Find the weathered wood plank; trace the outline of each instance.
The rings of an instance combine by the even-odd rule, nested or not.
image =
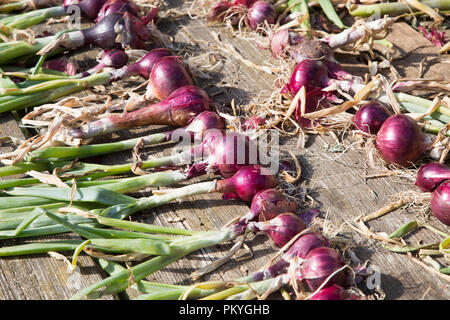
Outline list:
[[[381,287],[390,299],[420,299],[426,291],[425,299],[450,299],[449,285],[414,264],[404,255],[390,253],[382,248],[379,243],[368,240],[344,225],[361,214],[366,214],[384,205],[398,192],[409,189],[412,185],[399,179],[384,178],[364,180],[366,155],[355,145],[343,154],[328,153],[323,146],[336,144],[331,136],[310,136],[307,149],[297,149],[296,139],[283,139],[283,150],[293,150],[302,164],[302,182],[333,223],[334,228],[342,227],[343,233],[352,242],[352,249],[361,260],[369,259],[381,272]],[[0,299],[65,299],[75,292],[68,287],[69,273],[65,273],[65,263],[43,255],[18,259],[0,259]],[[188,198],[180,203],[175,203],[134,215],[131,220],[202,230],[218,229],[230,220],[247,212],[249,207],[240,201],[223,201],[218,193]],[[255,43],[233,37],[227,28],[215,26],[210,28],[205,21],[182,17],[173,23],[162,23],[162,29],[173,35],[177,46],[184,49],[183,58],[217,51],[218,42],[212,32],[220,32],[222,41],[232,43],[243,56],[261,65],[272,59],[268,52],[260,49]],[[214,96],[219,103],[225,103],[234,98],[237,103],[248,103],[269,92],[274,84],[275,76],[251,69],[230,56],[225,56],[224,67],[211,73],[212,79],[197,78],[198,84],[212,95],[223,89],[225,94]],[[415,76],[422,57],[430,57],[436,53],[436,49],[425,45],[426,40],[405,24],[397,24],[389,39],[406,53],[415,50],[407,57],[393,61],[403,76]],[[188,284],[190,272],[222,256],[231,246],[223,245],[199,251],[150,276],[150,280],[168,283]],[[246,242],[253,250],[253,259],[243,261],[231,261],[203,279],[231,279],[244,275],[247,268],[250,272],[259,269],[275,252],[265,237],[259,236]],[[403,211],[399,210],[368,224],[375,231],[391,232],[415,216],[414,208]],[[81,273],[83,288],[105,275],[94,264],[93,260],[83,255]],[[102,163],[123,163],[132,159],[130,151],[102,157]],[[412,243],[420,241],[429,242],[437,239],[431,232],[419,231],[407,239]],[[124,131],[111,137],[115,139],[141,135],[143,131],[163,129],[158,127],[152,127]],[[169,149],[160,146],[141,150],[143,158],[168,154]],[[423,76],[432,77],[435,71],[448,75],[442,68],[448,65],[440,63],[426,69]],[[3,133],[21,137],[16,125],[13,130],[9,121]],[[182,1],[169,1],[169,8],[186,9]],[[76,59],[83,60],[88,53],[78,53]],[[442,228],[434,219],[430,219],[433,224]],[[196,39],[196,46],[192,45],[191,39]],[[20,243],[24,240],[15,240],[14,243]],[[149,195],[147,191],[138,195]],[[424,48],[414,49],[423,44]],[[99,139],[109,140],[110,136]],[[65,234],[65,238],[74,236]],[[137,292],[130,292],[133,297]]]

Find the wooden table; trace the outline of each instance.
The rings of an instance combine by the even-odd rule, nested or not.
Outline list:
[[[397,192],[412,188],[412,183],[393,177],[365,179],[367,158],[365,153],[349,140],[345,140],[344,146],[349,148],[343,153],[329,153],[326,147],[336,145],[335,137],[328,135],[310,135],[303,150],[297,146],[297,137],[283,138],[281,149],[285,155],[289,149],[294,152],[302,167],[302,176],[296,191],[303,187],[319,206],[330,227],[329,232],[339,231],[341,237],[347,240],[356,256],[363,261],[369,260],[374,269],[380,272],[380,285],[387,299],[450,299],[450,282],[440,278],[418,265],[406,255],[392,253],[384,249],[379,242],[368,239],[348,226],[356,217],[370,213],[388,203]],[[197,77],[198,85],[205,89],[220,104],[229,103],[233,98],[236,105],[256,102],[257,98],[267,96],[273,88],[276,76],[247,67],[233,56],[228,56],[218,49],[225,43],[233,45],[241,55],[259,65],[271,59],[269,52],[258,47],[256,43],[233,37],[229,29],[222,26],[209,26],[204,19],[191,19],[186,15],[170,21],[162,21],[160,28],[174,37],[174,44],[180,51],[185,62],[188,57],[214,52],[222,55],[224,59],[220,66],[205,73],[212,78]],[[67,299],[80,289],[96,282],[105,277],[106,273],[88,255],[81,255],[79,272],[70,274],[66,262],[44,254],[16,258],[0,258],[0,299]],[[248,212],[248,205],[239,201],[225,201],[216,193],[188,198],[183,202],[167,205],[131,216],[133,220],[198,230],[209,230],[219,228],[232,219]],[[388,38],[396,46],[398,59],[392,63],[403,77],[416,77],[422,59],[426,59],[423,76],[427,78],[439,75],[449,78],[450,65],[438,56],[438,50],[405,23],[397,23]],[[152,281],[177,284],[190,284],[189,275],[198,268],[224,255],[232,245],[221,245],[198,251],[148,277]],[[252,253],[252,258],[244,260],[233,259],[213,273],[202,279],[232,279],[258,269],[265,264],[276,251],[266,237],[258,236],[246,242]],[[398,210],[366,224],[374,231],[390,233],[411,219],[415,217],[414,209]],[[0,134],[18,137],[24,137],[16,121],[9,115],[2,114],[0,118]],[[433,233],[422,230],[406,238],[410,243],[438,241]],[[139,136],[144,132],[165,129],[153,127],[124,131],[112,136],[113,140]],[[338,54],[338,60],[350,63],[345,65],[350,72],[362,74],[368,70],[355,64],[354,57]],[[122,163],[131,160],[131,151],[102,157],[102,163]],[[169,149],[162,147],[141,149],[143,158],[169,153]],[[174,0],[169,2],[169,7],[181,12],[190,5]],[[80,61],[95,57],[93,50],[74,54],[75,58]],[[56,239],[77,239],[75,234],[42,237],[38,241]],[[190,60],[199,70],[207,63],[208,55],[204,55],[205,61],[200,58]],[[31,239],[1,241],[1,247],[27,242]],[[445,231],[444,226],[431,217],[429,222]],[[247,251],[241,250],[237,256],[249,255]],[[6,146],[1,148],[1,153],[12,150]],[[132,297],[138,293],[129,290]],[[149,195],[144,190],[141,195]],[[70,258],[71,251],[66,256]]]

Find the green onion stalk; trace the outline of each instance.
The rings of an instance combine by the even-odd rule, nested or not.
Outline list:
[[[31,9],[32,10],[39,8],[51,6],[60,4],[61,1],[55,0],[21,0],[17,1],[11,0],[5,0],[0,6],[0,13],[9,13],[15,11],[22,11]]]
[[[60,1],[38,0],[29,1],[27,0],[1,5],[0,8],[0,12],[7,12],[1,10],[10,10],[13,8],[16,10],[22,9],[31,3],[35,4],[34,8],[35,10],[30,11],[20,14],[13,15],[0,19],[0,24],[15,28],[16,29],[25,29],[51,18],[59,18],[74,14],[80,15],[90,21],[94,21],[97,17],[100,10],[106,0],[84,0],[77,4],[73,3],[69,4],[60,5]],[[36,7],[43,7],[45,6],[49,6],[48,8],[36,9]]]
[[[130,286],[143,294],[134,299],[139,300],[167,300],[190,299],[195,299],[211,295],[217,291],[223,289],[226,285],[226,283],[222,281],[211,281],[203,283],[198,283],[193,286],[189,286],[165,284],[142,280]],[[98,259],[98,263],[109,275],[113,275],[126,269],[117,262],[102,259]]]
[[[369,17],[375,15],[381,17],[386,15],[393,16],[410,13],[412,11],[419,11],[418,9],[412,6],[408,6],[406,3],[400,2],[387,2],[383,3],[364,5],[354,5],[349,8],[350,15],[361,17]],[[443,11],[450,10],[450,0],[423,0],[419,2],[424,5],[433,9],[439,9],[439,11]]]
[[[47,54],[58,49],[75,49],[91,45],[100,47],[105,50],[112,49],[119,47],[125,48],[128,47],[139,49],[146,49],[145,41],[150,40],[150,34],[148,30],[139,19],[127,13],[123,14],[119,13],[111,13],[103,18],[95,25],[89,28],[80,30],[64,30],[52,36],[34,39],[33,44],[26,41],[13,41],[0,44],[0,66],[15,60],[39,54]]]

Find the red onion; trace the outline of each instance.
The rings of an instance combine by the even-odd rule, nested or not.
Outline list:
[[[64,0],[62,4],[63,6],[67,6],[74,5],[80,3],[80,1],[78,0]]]
[[[392,113],[386,109],[383,105],[375,101],[371,101],[363,105],[355,114],[352,119],[355,126],[360,130],[367,133],[372,134],[377,134],[382,125],[386,119],[390,117]]]
[[[209,164],[213,170],[219,171],[222,176],[228,177],[234,174],[240,167],[251,164],[257,164],[257,146],[249,137],[237,132],[227,132],[222,139],[218,141],[208,159]],[[251,159],[254,154],[255,159]]]
[[[108,0],[101,8],[95,21],[97,22],[99,21],[108,15],[112,13],[123,13],[127,12],[136,17],[139,17],[139,12],[138,8],[134,3],[134,2],[127,0]]]
[[[152,24],[156,24],[158,17],[159,8],[157,7],[152,7],[147,13],[141,20],[142,21],[144,25],[146,25],[150,23]]]
[[[266,189],[259,192],[253,197],[250,208],[251,216],[248,217],[248,220],[253,220],[256,218],[260,221],[266,221],[270,220],[274,218],[280,214],[286,212],[295,212],[298,207],[298,201],[291,201],[287,200],[283,194],[279,191],[275,189]]]
[[[108,67],[114,68],[114,69],[122,67],[128,62],[128,57],[126,53],[122,50],[118,49],[110,49],[112,50],[107,50],[102,53],[101,58],[98,64],[92,68],[87,71],[82,73],[82,77],[84,77],[93,74],[102,69]]]
[[[321,109],[329,108],[329,102],[324,98],[324,94],[319,88],[315,88],[310,90],[306,96],[305,107],[305,114],[317,111]],[[295,119],[299,125],[303,128],[310,129],[314,127],[314,120],[308,119],[301,116],[301,109],[299,101],[295,114]]]
[[[313,291],[317,290],[324,282],[328,277],[343,266],[343,262],[339,254],[334,250],[328,247],[319,247],[310,251],[305,258],[305,262],[301,266],[297,274],[300,280],[304,280],[312,292]],[[333,276],[324,286],[325,287],[331,286],[333,284],[337,284],[342,286],[346,283],[347,277],[344,269]]]
[[[305,39],[297,33],[293,31],[285,29],[278,31],[272,36],[270,41],[272,57],[277,58],[281,56],[285,48],[295,45],[303,41]]]
[[[262,222],[250,222],[248,226],[248,230],[257,232],[261,232],[271,237],[271,238],[278,247],[282,247],[286,244],[296,235],[305,229],[306,227],[303,221],[299,217],[292,213],[283,213],[268,221]]]
[[[218,1],[213,7],[210,12],[209,17],[210,20],[223,20],[224,17],[226,13],[232,6],[232,4],[227,1]]]
[[[67,32],[67,38],[61,44],[63,47],[72,48],[90,45],[95,45],[100,47],[105,50],[120,47],[125,48],[129,47],[137,49],[145,49],[146,47],[145,41],[149,40],[151,35],[148,30],[139,19],[126,12],[127,13],[113,13],[103,18],[95,25],[89,28],[77,31]]]
[[[446,180],[450,180],[450,168],[442,164],[435,162],[430,162],[420,167],[417,175],[415,184],[421,191],[426,192],[431,192],[435,190],[442,182]]]
[[[289,93],[293,96],[304,86],[307,91],[313,88],[322,88],[327,86],[328,82],[328,78],[326,65],[322,61],[318,60],[313,60],[307,59],[297,64],[291,76],[289,83],[283,88],[282,93]]]
[[[433,192],[431,196],[431,209],[435,217],[440,221],[450,227],[450,180],[446,180],[439,185]]]
[[[261,190],[274,187],[276,184],[275,176],[267,169],[260,166],[255,165],[253,166],[246,166],[241,168],[230,178],[217,181],[217,189],[222,192],[223,192],[225,197],[234,198],[239,198],[245,201],[251,201],[255,194]]]
[[[425,38],[438,47],[441,47],[445,45],[447,41],[445,39],[445,35],[446,35],[445,31],[439,32],[436,28],[432,28],[429,32],[425,27],[421,26],[418,26],[418,30],[423,34]]]
[[[260,126],[265,124],[267,121],[268,120],[264,117],[258,116],[259,115],[256,115],[248,117],[247,116],[246,120],[241,123],[241,129],[245,131],[256,129]]]
[[[55,70],[66,73],[66,74],[71,75],[76,75],[77,71],[77,67],[72,63],[66,59],[64,58],[57,58],[59,59],[54,59],[45,61],[43,65],[43,69],[44,68]]]
[[[152,50],[147,53],[141,58],[136,62],[123,67],[120,69],[115,71],[114,74],[113,80],[122,79],[131,76],[135,75],[139,75],[145,79],[149,79],[152,70],[154,66],[157,61],[164,57],[172,56],[173,54],[171,50],[164,48],[158,48]]]
[[[318,233],[309,233],[300,237],[292,244],[287,252],[274,264],[267,268],[262,271],[258,271],[245,278],[245,282],[246,281],[252,282],[274,277],[282,273],[286,272],[286,270],[292,261],[293,258],[297,257],[304,260],[310,251],[316,248],[329,246],[327,239]]]
[[[377,135],[376,142],[376,146],[382,157],[387,163],[394,163],[406,167],[412,164],[425,150],[429,149],[431,144],[427,137],[413,119],[403,114],[398,114],[390,117],[383,123]]]
[[[291,47],[289,51],[291,58],[294,62],[299,63],[305,60],[309,59],[316,60],[320,60],[323,62],[335,62],[333,51],[328,44],[322,41],[318,40],[305,40],[298,43]]]
[[[232,2],[232,6],[243,6],[249,8],[256,2],[258,1],[256,0],[235,0]]]
[[[209,99],[206,93],[200,88],[193,86],[187,86],[177,89],[164,100],[135,111],[121,114],[115,114],[90,123],[82,128],[72,130],[71,135],[76,138],[86,139],[92,137],[132,127],[156,124],[178,126],[185,126],[192,117],[204,111],[209,110]]]
[[[275,10],[271,4],[265,1],[260,0],[253,3],[248,11],[247,17],[249,26],[255,31],[258,27],[258,26],[266,22],[269,24],[275,24],[277,18],[277,14]]]
[[[98,14],[102,7],[108,0],[84,0],[80,1],[76,0],[65,0],[63,4],[67,13],[73,13],[73,6],[79,7],[81,15],[89,21],[93,21],[97,18]]]
[[[212,129],[216,129],[221,131],[225,129],[225,124],[224,120],[220,115],[215,112],[209,111],[204,111],[189,121],[188,125],[186,126],[185,130],[199,135],[204,135],[208,130]]]
[[[339,286],[335,284],[332,285],[326,288],[324,288],[319,291],[311,297],[311,300],[346,300],[350,298],[350,297],[346,290]]]
[[[180,59],[176,56],[171,56],[167,57],[164,57],[156,61],[152,69],[150,76],[150,81],[147,87],[146,97],[154,97],[160,100],[165,98],[175,90],[183,86],[193,85],[193,82]]]

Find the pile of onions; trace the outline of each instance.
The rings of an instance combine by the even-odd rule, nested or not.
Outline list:
[[[396,114],[385,120],[377,134],[376,141],[376,146],[382,158],[388,163],[396,164],[400,166],[407,167],[414,163],[422,153],[430,148],[431,142],[427,136],[422,131],[418,125],[413,119],[406,115],[400,114]]]
[[[235,0],[231,2],[221,0],[213,6],[210,12],[209,19],[222,21],[226,19],[230,19],[232,25],[237,25],[242,18],[244,19],[246,25],[250,28],[254,30],[265,23],[271,24],[275,24],[278,16],[277,12],[271,4],[263,0]]]
[[[431,209],[433,214],[438,220],[447,225],[450,225],[450,168],[440,163],[431,162],[424,165],[420,168],[417,175],[415,184],[421,191],[428,192],[432,192],[431,197]]]

